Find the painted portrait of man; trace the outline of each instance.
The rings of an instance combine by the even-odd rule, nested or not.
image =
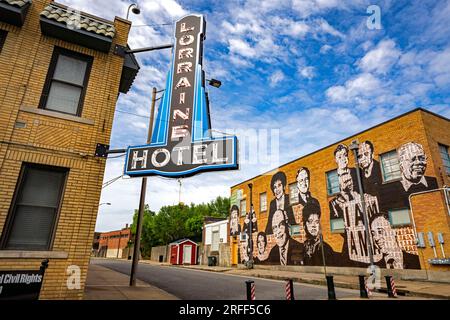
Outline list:
[[[296,177],[298,193],[299,193],[299,203],[305,208],[306,204],[311,203],[315,205],[320,207],[320,205],[317,199],[313,197],[312,196],[310,190],[310,173],[309,169],[305,167],[301,167],[297,172]]]
[[[268,220],[265,231],[266,235],[272,234],[272,228],[270,224],[275,211],[280,210],[286,214],[286,218],[290,226],[296,224],[295,219],[292,208],[289,202],[289,196],[285,192],[286,187],[287,183],[287,179],[285,173],[280,171],[272,176],[271,183],[271,188],[274,198],[270,203]]]
[[[402,145],[398,150],[399,161],[401,173],[401,182],[405,192],[411,193],[425,190],[429,188],[431,184],[433,184],[432,178],[425,176],[427,165],[427,157],[421,144],[414,142],[410,142]]]
[[[364,192],[372,195],[377,197],[379,188],[382,184],[382,180],[381,169],[380,165],[378,161],[374,159],[374,146],[372,142],[367,140],[359,144],[358,153],[358,163],[361,170],[361,175]]]
[[[286,213],[279,209],[278,208],[273,215],[271,222],[272,233],[273,233],[276,245],[271,249],[268,260],[274,263],[278,263],[281,265],[303,265],[303,260],[304,252],[303,245],[290,237],[289,229],[289,225],[286,217]]]
[[[230,235],[232,236],[236,236],[240,234],[241,232],[241,227],[239,223],[239,208],[237,205],[233,205],[231,208],[230,215]]]
[[[243,232],[248,234],[250,235],[250,217],[251,215],[252,223],[252,233],[257,232],[258,230],[257,222],[256,213],[253,209],[251,214],[249,211],[245,216],[243,228]]]
[[[371,224],[371,231],[373,240],[375,244],[381,252],[383,256],[377,264],[380,268],[397,269],[420,269],[420,263],[418,255],[408,253],[402,250],[398,244],[396,232],[391,226],[388,219],[385,215],[378,215],[373,220]]]
[[[341,171],[338,175],[339,178],[340,192],[336,197],[329,202],[330,212],[330,219],[343,219],[345,231],[342,235],[344,238],[344,242],[342,251],[343,259],[347,259],[349,264],[362,267],[370,262],[367,243],[369,243],[366,235],[364,221],[361,199],[359,193],[354,190],[354,186],[350,171]],[[364,197],[366,204],[368,216],[369,218],[380,211],[377,198],[365,193]],[[376,262],[381,258],[381,254],[374,252],[374,258]]]

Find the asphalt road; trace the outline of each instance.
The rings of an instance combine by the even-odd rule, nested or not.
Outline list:
[[[224,273],[213,272],[166,266],[144,264],[140,263],[138,267],[137,278],[159,288],[184,300],[246,300],[246,291],[245,280],[254,280],[256,292],[255,296],[257,300],[285,300],[285,282],[281,281],[232,275]],[[320,300],[327,299],[327,287],[307,284],[294,284],[295,300]],[[98,264],[116,271],[126,274],[130,274],[131,264],[129,261],[110,260],[102,259],[91,259],[91,263]],[[348,289],[336,288],[336,293],[337,299],[359,298],[359,291]]]

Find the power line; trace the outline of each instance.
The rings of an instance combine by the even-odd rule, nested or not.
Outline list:
[[[165,26],[173,26],[173,23],[165,23],[161,24],[148,24],[136,25],[132,25],[131,28],[136,27],[148,27]]]

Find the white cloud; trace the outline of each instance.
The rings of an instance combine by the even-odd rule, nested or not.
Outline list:
[[[269,77],[270,87],[275,87],[279,83],[285,79],[285,75],[284,74],[281,70],[277,70]]]
[[[386,74],[391,68],[398,60],[401,54],[401,50],[397,49],[395,42],[392,40],[388,39],[380,41],[376,47],[368,52],[357,64],[365,72],[374,72],[380,74]]]
[[[231,53],[236,53],[245,57],[255,57],[256,53],[255,49],[251,47],[248,43],[240,39],[238,39],[232,38],[234,39],[229,39],[229,43],[230,47],[229,48]]]
[[[332,50],[333,47],[329,45],[326,44],[324,45],[320,48],[320,52],[321,54],[325,54],[331,50]]]
[[[450,46],[444,50],[436,54],[432,59],[429,64],[429,70],[433,77],[435,82],[438,86],[442,86],[450,84]]]
[[[363,73],[354,78],[347,81],[345,83],[343,86],[334,86],[327,89],[326,92],[327,97],[333,102],[341,103],[344,102],[350,102],[361,97],[367,97],[374,96],[380,93],[382,86],[380,80],[375,77],[369,73]]]
[[[300,73],[304,78],[311,79],[315,77],[315,68],[312,66],[306,66],[308,67],[303,67],[300,71]]]

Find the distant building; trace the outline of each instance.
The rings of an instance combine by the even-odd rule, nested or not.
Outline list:
[[[130,253],[127,249],[132,236],[131,231],[127,224],[125,227],[120,230],[105,232],[100,233],[99,238],[99,247],[96,256],[100,257],[113,258],[127,258]]]
[[[201,254],[201,259],[200,263],[205,265],[209,264],[208,257],[214,257],[215,261],[218,266],[230,266],[230,252],[228,239],[229,227],[229,223],[228,219],[219,218],[221,219],[219,221],[217,218],[211,219],[206,218],[204,223],[203,230],[203,237],[202,242],[203,246]]]

